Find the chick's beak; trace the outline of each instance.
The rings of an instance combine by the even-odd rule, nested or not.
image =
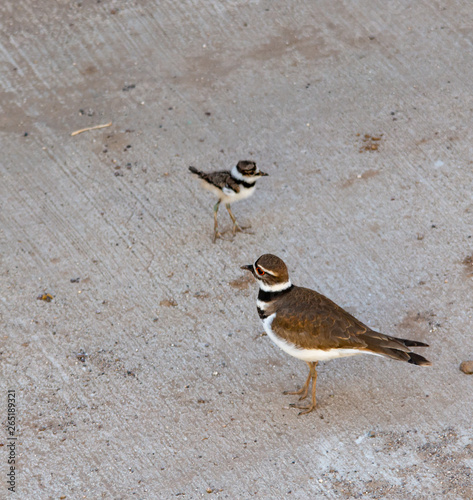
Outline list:
[[[259,171],[259,175],[262,176],[267,176],[270,174],[264,173],[266,172]]]
[[[254,265],[251,264],[247,265],[241,266],[241,269],[246,270],[253,272],[253,266]]]

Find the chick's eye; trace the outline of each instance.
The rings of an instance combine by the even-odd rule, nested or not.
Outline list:
[[[265,270],[264,272],[260,267],[256,267],[256,273],[261,276],[265,274]]]

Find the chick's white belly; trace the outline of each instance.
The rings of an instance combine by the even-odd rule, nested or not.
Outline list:
[[[246,198],[252,195],[256,187],[254,186],[247,188],[240,186],[240,191],[237,193],[232,190],[228,188],[224,188],[221,190],[215,186],[204,181],[202,181],[202,186],[209,191],[213,193],[220,198],[223,203],[230,204],[235,202]]]

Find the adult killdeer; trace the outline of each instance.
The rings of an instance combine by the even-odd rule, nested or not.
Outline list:
[[[213,243],[221,236],[218,229],[217,213],[221,202],[224,202],[233,223],[233,234],[245,228],[239,226],[230,208],[230,204],[236,201],[244,199],[252,195],[255,189],[256,180],[260,177],[269,175],[258,169],[255,162],[251,161],[239,161],[237,165],[233,167],[231,171],[219,171],[207,173],[201,171],[190,165],[189,170],[201,179],[203,187],[217,195],[219,199],[214,207],[214,232]]]
[[[290,405],[302,410],[299,415],[309,413],[316,408],[316,382],[317,376],[316,367],[318,362],[332,359],[360,354],[371,354],[408,362],[417,365],[426,366],[431,364],[426,358],[411,351],[409,347],[428,347],[426,343],[392,337],[372,330],[329,299],[313,290],[295,286],[291,283],[285,263],[275,255],[264,254],[254,263],[241,268],[251,271],[259,283],[259,292],[257,302],[257,310],[267,334],[276,345],[289,354],[305,361],[309,367],[309,374],[303,387],[297,391],[284,393],[300,395],[299,401],[307,397],[311,380],[312,380],[312,403],[307,406]]]

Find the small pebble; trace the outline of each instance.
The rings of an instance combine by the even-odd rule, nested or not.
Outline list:
[[[47,302],[51,302],[52,301],[54,297],[50,294],[49,293],[45,293],[40,295],[37,297],[37,300],[42,300]]]
[[[468,374],[473,374],[473,360],[469,360],[467,361],[463,361],[460,365],[460,369],[463,373]]]

